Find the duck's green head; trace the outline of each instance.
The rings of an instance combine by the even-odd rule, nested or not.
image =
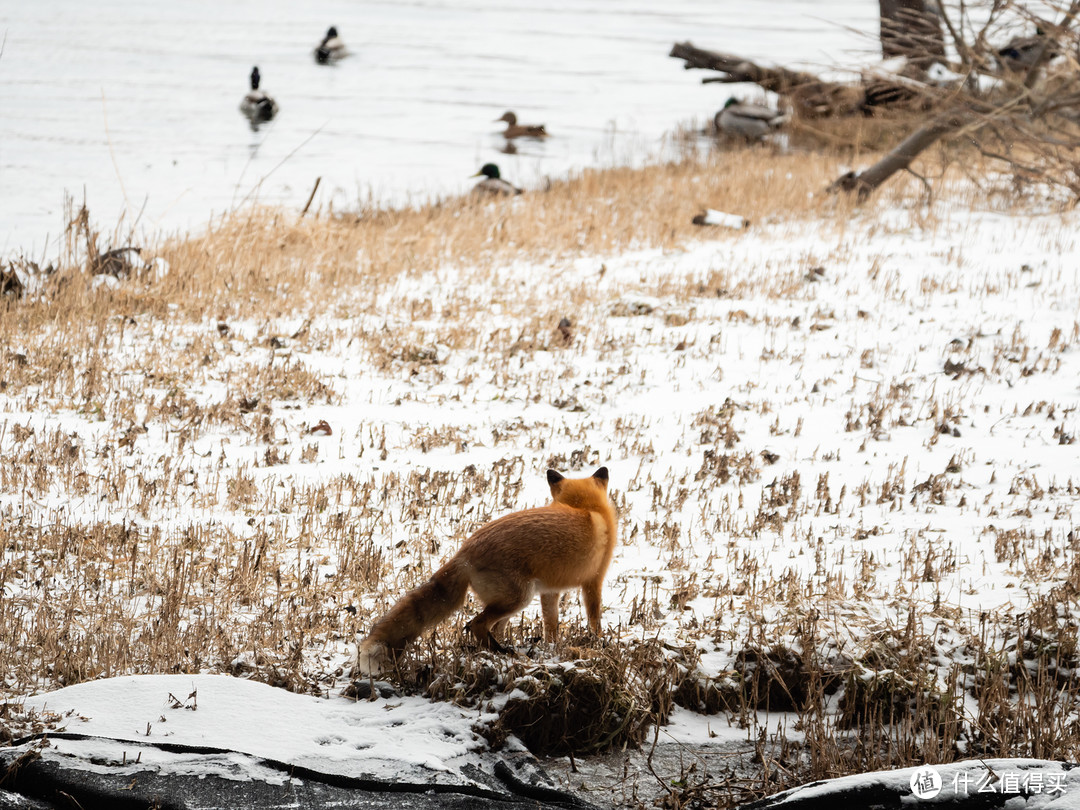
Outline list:
[[[494,179],[500,179],[500,172],[498,166],[493,163],[486,163],[473,177],[483,176]]]
[[[734,97],[730,97],[724,104],[723,109],[727,109],[732,106],[739,103],[738,99]]]

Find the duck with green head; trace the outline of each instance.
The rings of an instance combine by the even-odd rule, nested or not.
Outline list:
[[[1047,62],[1056,57],[1061,51],[1059,44],[1052,39],[1048,38],[1042,25],[1037,25],[1034,35],[1013,37],[1006,45],[996,50],[996,59],[1001,68],[1007,71],[1018,72],[1026,72],[1035,64],[1036,60],[1041,58]],[[1045,47],[1048,53],[1042,53]]]
[[[755,141],[772,131],[777,129],[787,122],[788,116],[774,109],[763,105],[741,102],[733,96],[716,115],[714,121],[717,131],[739,136],[748,140]]]
[[[473,194],[488,196],[512,196],[521,194],[523,191],[501,177],[499,167],[493,163],[487,163],[472,177],[485,177],[473,187]]]

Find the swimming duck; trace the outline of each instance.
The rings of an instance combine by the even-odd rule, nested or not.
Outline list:
[[[508,125],[502,134],[507,139],[511,139],[520,137],[541,138],[548,137],[549,133],[547,133],[544,125],[518,125],[515,112],[507,111],[499,118],[495,122],[504,122]]]
[[[714,122],[718,131],[740,136],[749,140],[758,140],[769,132],[780,127],[788,120],[787,116],[767,106],[741,102],[733,97],[728,99],[723,108],[714,116]]]
[[[498,166],[492,163],[486,163],[473,177],[483,176],[485,178],[477,183],[473,190],[473,194],[482,195],[509,196],[521,194],[522,190],[505,180],[501,178]]]
[[[331,26],[327,31],[326,35],[317,47],[314,52],[316,62],[323,64],[334,62],[342,58],[346,55],[346,50],[344,42],[340,37],[335,26]]]
[[[257,65],[250,74],[250,81],[251,89],[245,96],[240,106],[241,111],[251,119],[253,123],[269,121],[278,113],[278,105],[271,97],[259,88],[261,78]]]

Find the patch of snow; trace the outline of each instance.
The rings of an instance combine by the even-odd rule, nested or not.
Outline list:
[[[471,783],[460,771],[466,764],[482,769],[487,743],[472,727],[494,717],[463,710],[448,703],[408,697],[355,701],[340,697],[324,698],[300,695],[252,681],[221,675],[144,675],[92,681],[25,699],[24,707],[66,716],[63,731],[114,741],[108,743],[51,737],[51,751],[58,755],[111,756],[113,760],[132,762],[141,751],[141,765],[152,764],[169,773],[191,773],[205,764],[216,772],[234,772],[245,760],[223,754],[205,760],[202,755],[176,754],[145,748],[124,747],[123,742],[147,744],[163,743],[234,752],[336,775],[390,781],[448,784]]]

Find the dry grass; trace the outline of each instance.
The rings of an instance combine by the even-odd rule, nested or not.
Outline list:
[[[829,157],[756,148],[632,170],[591,171],[510,202],[448,200],[415,209],[308,218],[260,208],[235,214],[202,234],[147,247],[116,285],[92,274],[111,248],[83,216],[57,271],[38,274],[0,316],[0,594],[0,690],[11,697],[104,676],[135,672],[230,672],[321,695],[345,683],[344,645],[486,519],[523,506],[523,488],[546,466],[572,470],[632,458],[614,492],[618,509],[646,517],[624,525],[623,542],[654,559],[652,570],[612,577],[605,595],[619,615],[598,653],[569,642],[551,652],[530,645],[540,628],[527,612],[511,629],[520,654],[512,659],[461,652],[461,638],[428,637],[396,687],[462,703],[495,702],[503,712],[493,743],[514,732],[538,752],[590,752],[643,742],[647,727],[679,705],[726,718],[768,743],[759,710],[791,712],[802,742],[759,747],[763,777],[743,798],[813,777],[980,753],[1077,757],[1076,538],[1061,538],[1077,485],[1016,468],[1000,486],[971,484],[978,448],[946,446],[970,426],[966,383],[1049,379],[1080,343],[1080,327],[1064,325],[1040,343],[1022,326],[1000,333],[973,328],[938,363],[956,388],[928,386],[894,369],[872,387],[857,376],[891,368],[898,346],[866,345],[859,327],[876,316],[853,299],[850,314],[815,303],[814,286],[833,283],[850,250],[842,239],[852,217],[871,221],[869,236],[917,226],[932,233],[940,216],[918,179],[896,184],[873,205],[907,211],[903,226],[820,193],[854,153]],[[839,248],[810,248],[793,260],[716,261],[670,277],[610,277],[605,258],[633,248],[674,254],[705,238],[737,247],[739,233],[700,230],[690,220],[705,207],[727,210],[759,223],[810,223]],[[1054,582],[1032,600],[1023,621],[1006,614],[975,618],[925,594],[964,565],[951,541],[921,528],[946,511],[978,512],[992,556],[1018,582]],[[669,367],[700,366],[701,405],[689,408],[673,448],[655,446],[657,413],[642,410],[605,422],[604,409],[649,387],[657,356]],[[1028,288],[1024,272],[974,279],[927,274],[912,289],[877,257],[858,283],[884,307],[959,295],[995,301]],[[1068,405],[1033,397],[1030,405],[994,417],[1068,446],[1075,434]],[[921,170],[956,180],[950,202],[1008,209],[1025,201],[1004,181],[971,185],[946,157]],[[933,472],[909,470],[903,453],[886,464],[862,465],[897,432],[915,429],[926,450],[947,455]],[[769,371],[813,352],[837,360],[835,373],[785,393],[768,389]],[[797,460],[774,451],[805,430],[824,437]],[[1017,528],[1014,522],[1050,506],[1060,513],[1046,533]],[[700,664],[703,646],[727,651],[731,667],[720,672]],[[485,418],[451,424],[440,412],[481,412]],[[766,559],[778,546],[798,555],[788,566]],[[662,455],[687,459],[685,471],[652,464]],[[168,273],[141,266],[153,257],[167,261]],[[566,635],[579,632],[570,599]],[[558,279],[521,279],[521,267]],[[744,350],[756,370],[740,378]],[[939,660],[945,640],[956,657]],[[333,432],[311,432],[325,418]],[[836,424],[813,420],[838,411]]]
[[[808,197],[807,189],[822,189],[836,169],[835,162],[805,155],[778,156],[766,150],[752,150],[738,160],[720,158],[705,164],[690,160],[642,169],[590,170],[518,201],[495,203],[456,199],[404,211],[368,211],[327,220],[295,222],[291,216],[260,213],[236,217],[211,234],[166,247],[161,253],[175,269],[191,269],[178,275],[186,284],[180,289],[163,291],[166,297],[189,300],[200,318],[216,307],[267,306],[269,315],[300,305],[304,296],[331,296],[333,291],[364,285],[376,287],[403,274],[424,273],[449,265],[487,265],[521,256],[550,261],[583,254],[601,254],[633,247],[672,247],[697,236],[690,219],[705,206],[737,205],[741,213],[756,222],[771,217],[803,217],[834,205],[834,201]],[[248,250],[232,250],[232,245],[245,245]]]
[[[728,207],[755,222],[779,218],[800,218],[834,211],[842,222],[844,203],[820,193],[838,171],[838,160],[807,153],[781,154],[761,148],[635,169],[586,170],[571,179],[551,182],[549,187],[518,200],[499,203],[460,198],[402,210],[369,209],[353,214],[299,219],[292,213],[255,208],[230,216],[201,235],[169,241],[153,251],[168,262],[172,271],[162,280],[145,279],[112,294],[115,309],[163,316],[169,307],[190,319],[229,318],[257,311],[270,318],[331,300],[336,291],[364,286],[374,288],[404,274],[425,273],[449,265],[479,265],[521,256],[542,260],[609,252],[635,247],[672,247],[701,236],[690,220],[705,207]],[[43,304],[81,319],[87,317],[85,281],[64,273]],[[91,231],[90,238],[72,240],[63,261],[90,265],[105,247],[85,248],[102,240]]]

